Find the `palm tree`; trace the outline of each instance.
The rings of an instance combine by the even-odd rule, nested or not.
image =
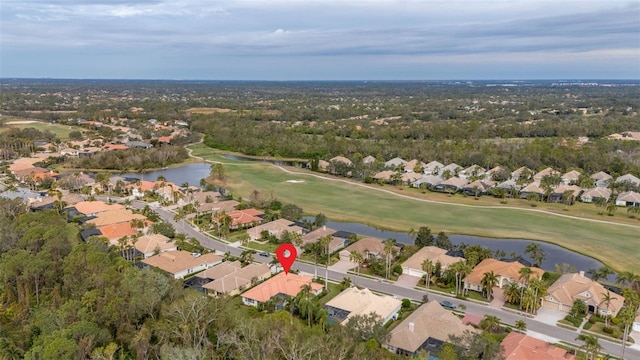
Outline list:
[[[362,255],[359,252],[355,251],[351,251],[350,254],[350,261],[358,263],[357,264],[357,271],[359,275],[360,267],[364,259]]]
[[[325,251],[327,257],[325,265],[325,290],[329,291],[328,290],[328,268],[330,261],[331,253],[330,255],[329,249],[329,245],[332,240],[332,236],[330,235],[329,235],[321,237],[318,241],[318,242],[321,247],[322,251]]]
[[[384,250],[386,257],[386,278],[389,279],[391,271],[390,272],[391,264],[391,258],[394,252],[395,240],[391,238],[388,238],[384,243]]]
[[[581,346],[585,351],[585,360],[591,360],[595,359],[597,355],[602,348],[602,347],[598,342],[598,337],[591,335],[582,335],[576,340],[583,340],[585,344]]]
[[[531,280],[529,286],[534,292],[534,301],[532,309],[532,313],[537,313],[537,309],[539,308],[540,304],[540,298],[544,296],[546,293],[546,288],[543,281],[540,278],[536,277],[532,279]]]
[[[490,302],[492,298],[492,293],[493,287],[495,287],[498,283],[498,278],[493,271],[490,272],[488,272],[484,273],[481,283],[485,290],[487,294],[487,298]]]
[[[636,316],[637,311],[634,307],[630,306],[626,306],[618,313],[617,317],[620,321],[623,326],[624,324],[624,329],[622,345],[622,354],[621,358],[624,359],[626,344],[628,337],[630,329],[633,323]]]
[[[484,317],[479,324],[482,329],[487,331],[491,334],[494,330],[498,330],[500,327],[500,320],[498,317],[490,315],[485,315]]]
[[[519,278],[520,282],[522,282],[524,286],[521,287],[521,291],[520,298],[522,302],[523,295],[525,288],[529,286],[530,279],[533,274],[532,268],[528,267],[524,267],[519,270]]]
[[[607,201],[603,198],[602,197],[598,197],[595,202],[595,206],[599,209],[598,212],[599,215],[603,215],[605,209],[607,205]]]
[[[431,260],[427,259],[422,263],[422,270],[425,271],[426,281],[425,283],[427,291],[429,288],[429,286],[431,282],[431,278],[433,273],[435,269],[435,266]]]
[[[526,322],[523,320],[517,320],[515,324],[515,328],[521,332],[525,332],[527,327]]]
[[[611,302],[614,298],[611,295],[610,291],[605,292],[607,293],[602,293],[603,299],[598,305],[599,306],[603,304],[604,304],[607,310],[609,310],[611,303]],[[605,318],[605,328],[608,329],[610,328],[610,324],[609,319],[610,321],[610,315],[606,313]]]
[[[624,286],[632,287],[634,283],[639,281],[639,276],[634,273],[635,272],[629,271],[624,271],[620,273],[619,273],[615,283]]]
[[[308,284],[306,284],[301,287],[300,291],[296,297],[297,303],[300,310],[300,315],[307,318],[309,327],[311,326],[311,322],[315,311],[314,306],[315,305],[311,300],[311,293],[312,287]]]
[[[535,262],[534,266],[538,266],[537,267],[541,266],[542,262],[545,260],[546,256],[543,249],[541,248],[539,244],[535,243],[531,243],[526,247],[525,252],[525,254],[529,254],[529,255]]]
[[[590,269],[586,271],[586,275],[594,281],[598,281],[601,275],[598,269],[592,268],[590,268]]]
[[[519,284],[516,282],[509,282],[505,288],[504,293],[505,301],[511,304],[515,304],[519,303],[521,290]]]

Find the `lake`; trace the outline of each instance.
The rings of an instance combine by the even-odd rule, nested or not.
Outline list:
[[[159,175],[164,176],[166,180],[180,186],[187,181],[191,185],[199,186],[200,179],[208,177],[210,173],[210,164],[206,163],[190,163],[182,166],[141,173],[126,173],[121,176],[136,178],[149,181],[156,181]]]

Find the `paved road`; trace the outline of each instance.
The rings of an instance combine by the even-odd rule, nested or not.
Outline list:
[[[467,312],[480,315],[495,315],[505,323],[514,324],[518,319],[526,322],[528,331],[539,333],[548,337],[566,341],[570,343],[576,343],[577,332],[551,325],[513,313],[468,301],[460,300],[429,292],[428,294],[429,300],[448,300],[458,304],[464,303]],[[330,280],[339,281],[348,276],[354,285],[413,300],[421,301],[426,292],[400,286],[387,282],[329,270],[328,275]],[[243,250],[226,245],[222,242],[214,240],[195,229],[182,220],[179,224],[173,218],[174,214],[161,208],[151,208],[158,214],[160,218],[174,226],[178,232],[182,232],[188,237],[192,237],[196,239],[206,248],[229,253],[234,256],[239,256]],[[615,356],[621,356],[621,345],[602,339],[598,342],[603,346],[603,350]],[[301,262],[296,262],[292,268],[304,272],[314,274],[314,265]],[[640,350],[627,348],[625,356],[626,359],[640,359]],[[268,263],[272,261],[272,257],[254,256],[255,261]],[[147,203],[137,200],[132,202],[132,207],[142,209]],[[318,267],[318,276],[324,278],[326,269]]]

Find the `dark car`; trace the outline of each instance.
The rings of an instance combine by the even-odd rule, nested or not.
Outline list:
[[[271,255],[267,252],[260,252],[259,255],[262,256],[267,257]]]
[[[454,304],[448,301],[441,301],[440,304],[443,307],[448,309],[452,309],[452,310],[457,308],[458,307]]]

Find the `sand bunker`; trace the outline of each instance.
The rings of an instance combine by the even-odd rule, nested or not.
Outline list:
[[[302,180],[288,180],[285,182],[290,183],[303,183],[306,181]]]

